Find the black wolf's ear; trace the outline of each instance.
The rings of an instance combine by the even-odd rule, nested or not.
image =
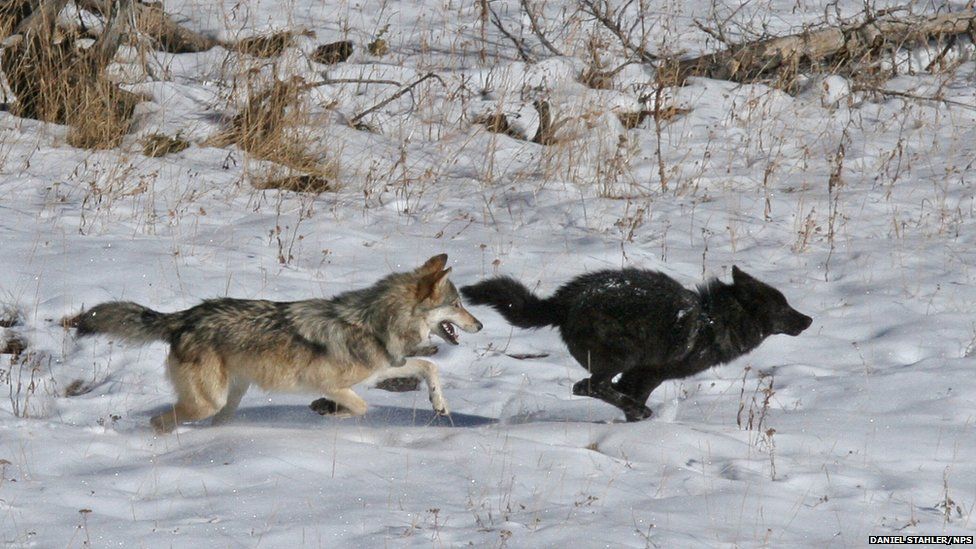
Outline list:
[[[421,301],[440,295],[448,281],[447,275],[451,272],[452,268],[448,267],[447,269],[441,271],[428,274],[422,277],[417,286],[417,298]]]
[[[741,270],[737,266],[733,266],[732,269],[733,282],[736,284],[744,284],[756,280],[755,278]]]
[[[421,274],[437,273],[445,268],[447,262],[448,255],[446,254],[440,254],[430,258],[421,266],[414,271]]]

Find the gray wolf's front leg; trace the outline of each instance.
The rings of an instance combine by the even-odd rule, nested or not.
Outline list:
[[[437,345],[431,344],[419,346],[412,350],[412,355],[417,356],[431,356],[437,353],[438,349]]]
[[[437,367],[432,362],[417,358],[407,358],[403,366],[397,367],[388,366],[373,374],[368,381],[377,383],[396,378],[407,378],[424,379],[428,387],[430,401],[435,412],[440,415],[446,415],[450,413],[441,388]]]
[[[379,389],[391,392],[406,392],[419,390],[420,378],[405,376],[390,377],[377,382],[374,386]],[[433,344],[429,344],[416,347],[410,351],[411,356],[421,357],[422,356],[432,356],[438,352],[438,347]]]

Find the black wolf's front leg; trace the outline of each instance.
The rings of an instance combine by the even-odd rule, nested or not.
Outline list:
[[[594,377],[581,380],[573,385],[573,394],[579,396],[588,396],[602,400],[621,409],[624,413],[628,422],[640,421],[651,416],[652,412],[643,402],[639,402],[629,395],[619,392],[607,379]]]

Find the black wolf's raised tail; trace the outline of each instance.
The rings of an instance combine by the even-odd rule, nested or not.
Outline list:
[[[459,289],[464,296],[471,304],[488,305],[494,308],[512,325],[522,328],[529,328],[560,325],[565,317],[562,307],[552,299],[542,299],[532,293],[525,285],[510,277],[496,277]]]
[[[171,331],[170,322],[171,314],[161,313],[135,303],[118,301],[102,303],[70,319],[67,325],[76,327],[78,336],[101,334],[111,335],[133,343],[149,343],[155,341],[168,341]]]

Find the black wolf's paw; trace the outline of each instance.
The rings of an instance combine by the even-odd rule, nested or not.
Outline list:
[[[413,353],[413,356],[430,356],[435,355],[438,351],[438,346],[431,344],[416,348]]]
[[[640,408],[636,408],[625,410],[625,416],[627,422],[634,422],[643,420],[652,416],[652,412],[649,408],[645,406],[641,406]]]
[[[415,391],[419,390],[420,380],[412,377],[401,377],[399,378],[391,378],[378,382],[375,387],[386,391],[395,392],[404,392]]]
[[[335,402],[326,398],[319,398],[309,405],[310,409],[321,415],[327,415],[350,414],[351,411]]]

